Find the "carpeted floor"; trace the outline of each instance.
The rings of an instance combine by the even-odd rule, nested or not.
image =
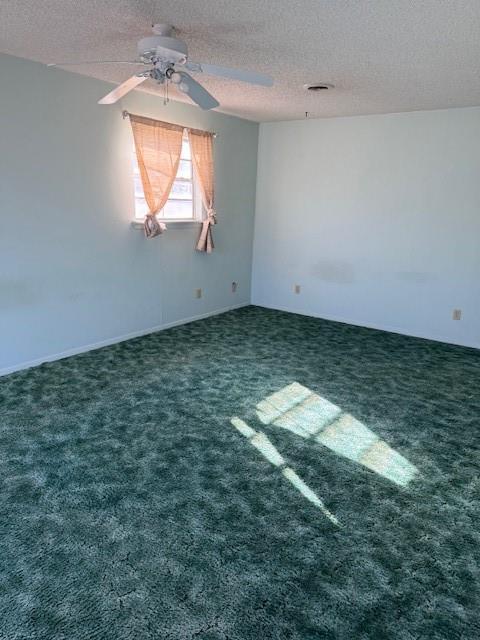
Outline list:
[[[247,308],[43,366],[0,379],[0,640],[187,640],[330,639],[472,640],[480,638],[480,458],[480,355],[477,351],[253,307]]]

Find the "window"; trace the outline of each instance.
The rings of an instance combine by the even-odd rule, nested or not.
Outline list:
[[[169,196],[167,203],[157,216],[158,220],[173,222],[200,221],[203,215],[201,197],[192,163],[190,147],[186,130],[183,136],[182,147],[178,171]],[[133,167],[135,198],[135,219],[143,221],[149,210],[145,200],[136,155],[134,147],[133,152]]]

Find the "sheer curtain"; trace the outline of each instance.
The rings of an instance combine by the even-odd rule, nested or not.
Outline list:
[[[207,215],[203,223],[197,243],[196,250],[209,253],[213,252],[214,246],[211,226],[216,223],[216,216],[214,206],[214,173],[213,150],[213,133],[198,130],[188,129],[188,133],[192,157],[193,165],[196,172],[202,195],[202,199]]]
[[[129,114],[134,140],[137,159],[145,198],[149,211],[144,223],[145,235],[150,238],[160,235],[166,227],[157,220],[156,216],[167,202],[179,165],[182,145],[183,127],[135,115]]]

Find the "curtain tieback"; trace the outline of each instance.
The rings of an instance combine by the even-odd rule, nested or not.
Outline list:
[[[213,251],[214,247],[211,226],[217,223],[216,218],[216,213],[213,207],[208,209],[207,210],[207,216],[203,222],[200,233],[196,248],[198,251],[210,253]]]
[[[207,210],[207,217],[205,222],[207,222],[211,225],[217,224],[216,216],[216,212],[214,208],[211,208]]]
[[[144,226],[145,236],[148,238],[153,238],[157,236],[162,234],[167,228],[163,222],[159,222],[155,214],[150,213],[145,217]]]

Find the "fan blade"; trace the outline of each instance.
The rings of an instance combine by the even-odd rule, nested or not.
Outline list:
[[[190,97],[190,99],[203,109],[206,110],[212,109],[219,106],[219,102],[201,85],[188,74],[184,72],[179,72],[182,78],[181,82],[177,85],[179,89]]]
[[[201,63],[187,63],[186,67],[193,72],[203,72],[209,75],[224,77],[230,79],[263,86],[273,86],[273,79],[268,76],[254,72],[244,71],[220,66]]]
[[[133,76],[118,86],[100,100],[99,99],[98,104],[112,104],[116,102],[121,98],[147,79],[149,76]]]
[[[82,62],[67,62],[53,63],[49,63],[45,66],[52,67],[75,66],[95,64],[115,64],[138,65],[143,65],[144,63],[140,61],[84,61]]]

